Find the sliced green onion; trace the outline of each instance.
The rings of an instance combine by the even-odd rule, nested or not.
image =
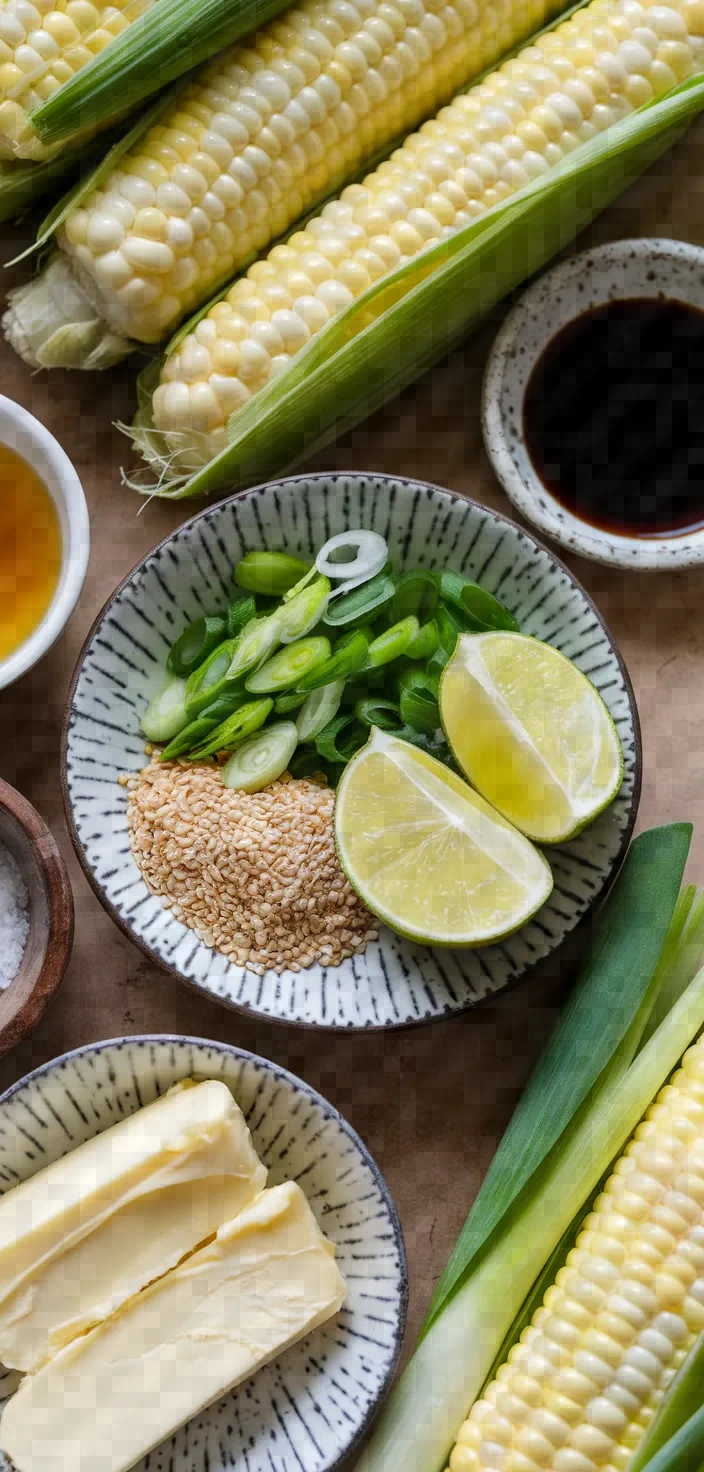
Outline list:
[[[394,621],[398,621],[412,614],[416,615],[421,623],[432,618],[439,600],[438,578],[429,571],[419,570],[402,574],[396,581],[396,589],[390,612]]]
[[[287,715],[300,709],[304,703],[307,697],[305,692],[296,690],[297,691],[286,692],[277,696],[274,701],[274,713],[277,715]]]
[[[337,642],[330,658],[318,669],[300,681],[300,689],[307,691],[315,690],[340,679],[345,679],[363,668],[367,658],[369,643],[366,635],[361,629],[345,636]]]
[[[404,723],[399,710],[399,705],[390,700],[380,697],[368,697],[359,700],[355,706],[355,714],[360,721],[369,726],[376,726],[381,730],[395,734],[399,732]]]
[[[395,586],[393,579],[387,573],[382,573],[352,592],[348,593],[327,610],[324,619],[326,626],[339,627],[367,619],[373,612],[375,616],[394,598]]]
[[[141,728],[149,741],[160,743],[168,742],[180,732],[187,723],[186,698],[187,686],[185,680],[179,677],[172,677],[161,689],[149,704],[141,719]]]
[[[415,660],[425,660],[435,653],[440,644],[440,638],[437,620],[433,618],[421,625],[417,636],[411,642],[406,651],[407,658]]]
[[[365,668],[373,669],[387,664],[406,653],[409,645],[417,636],[419,632],[418,618],[412,615],[393,625],[369,644]]]
[[[482,631],[493,629],[520,632],[520,626],[515,618],[502,602],[475,582],[452,572],[443,572],[440,579],[440,592],[443,600],[460,611],[469,622],[469,630]]]
[[[426,663],[425,670],[426,677],[431,681],[437,691],[442,673],[445,667],[451,658],[451,653],[446,650],[441,644],[437,650]]]
[[[236,682],[229,674],[231,662],[238,640],[227,640],[215,649],[202,665],[189,677],[186,689],[186,714],[189,722],[195,719],[213,700],[231,692]]]
[[[250,692],[260,694],[297,688],[307,676],[316,672],[329,661],[331,650],[330,640],[321,636],[313,636],[306,639],[301,639],[280,650],[250,675],[246,678],[245,685]]]
[[[205,740],[216,727],[242,703],[242,693],[221,697],[208,706],[199,717],[192,721],[177,734],[161,754],[161,761],[170,761],[187,754]]]
[[[249,622],[256,618],[257,608],[254,596],[248,595],[235,600],[228,606],[227,617],[227,633],[229,638],[234,638],[239,635]]]
[[[346,763],[367,741],[370,729],[365,725],[352,713],[337,716],[321,731],[316,739],[316,748],[320,756],[333,763]]]
[[[334,789],[337,785],[346,764],[328,762],[320,756],[314,746],[307,744],[299,746],[289,764],[289,771],[292,776],[298,779],[309,779],[315,777],[323,777],[328,786]]]
[[[305,743],[315,739],[337,714],[341,702],[345,684],[344,679],[338,679],[310,692],[298,714],[296,722],[299,741]]]
[[[189,753],[190,760],[199,761],[215,755],[219,752],[233,749],[263,725],[274,707],[271,698],[262,698],[242,705],[213,731],[207,740]]]
[[[338,585],[331,594],[331,599],[335,599],[368,582],[385,567],[388,556],[388,547],[385,539],[378,533],[362,529],[355,529],[335,535],[326,542],[316,556],[317,571],[332,581],[337,579]]]
[[[227,632],[226,621],[218,616],[202,616],[188,625],[171,648],[167,661],[167,667],[172,674],[186,678],[199,668],[213,651],[225,640]]]
[[[402,677],[400,684],[400,711],[404,723],[420,732],[431,735],[441,727],[436,685],[433,678],[420,671],[408,671]]]
[[[289,644],[309,634],[324,617],[330,596],[330,583],[328,579],[319,577],[309,584],[291,600],[283,604],[276,615],[281,632],[280,639],[283,644]]]
[[[264,663],[282,639],[279,621],[275,614],[255,619],[245,626],[239,638],[235,642],[228,674],[231,679],[243,676],[255,667]]]
[[[295,724],[290,721],[276,722],[242,744],[235,752],[223,769],[223,782],[226,787],[250,793],[257,792],[277,780],[287,769],[298,743],[298,732]]]
[[[309,565],[300,559],[281,552],[253,551],[246,554],[237,564],[235,570],[235,582],[241,587],[255,594],[262,594],[269,597],[281,597],[309,572]]]

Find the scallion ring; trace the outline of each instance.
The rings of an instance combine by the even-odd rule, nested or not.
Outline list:
[[[262,698],[242,705],[226,720],[219,725],[205,742],[192,750],[189,754],[191,760],[203,760],[220,752],[233,749],[263,725],[274,707],[271,698]]]
[[[345,595],[370,580],[385,567],[388,556],[388,547],[386,541],[380,534],[362,529],[357,529],[335,535],[319,551],[315,560],[318,573],[339,584],[330,595],[332,599]]]
[[[330,659],[331,647],[329,639],[323,636],[313,636],[297,641],[280,650],[246,678],[245,686],[248,691],[257,694],[273,693],[298,687],[307,675],[316,673]]]
[[[398,734],[404,723],[397,703],[382,697],[373,697],[369,696],[358,701],[354,708],[356,717],[369,727],[375,726],[384,731],[393,734]]]
[[[340,678],[311,691],[298,713],[296,720],[299,742],[312,742],[337,714],[340,705],[346,680]]]
[[[466,579],[455,573],[445,571],[440,576],[440,594],[445,603],[451,605],[463,615],[466,629],[480,632],[497,629],[513,632],[520,632],[520,625],[507,607],[496,597],[471,579]]]
[[[275,615],[279,623],[281,644],[290,644],[310,633],[325,616],[330,595],[330,583],[327,578],[317,578],[288,602],[284,602]]]
[[[405,573],[396,579],[396,589],[390,612],[395,622],[415,613],[421,623],[431,618],[435,611],[439,598],[438,578],[430,572],[418,570]]]
[[[287,769],[298,743],[298,731],[293,721],[278,721],[265,728],[239,746],[222,771],[223,783],[228,788],[250,793],[258,792],[278,779]]]
[[[160,744],[171,741],[187,724],[186,698],[187,686],[185,679],[178,677],[172,677],[153,698],[142,717],[141,724],[142,731],[149,740]]]
[[[316,737],[316,748],[320,756],[326,760],[337,763],[346,763],[365,744],[369,734],[369,729],[352,714],[337,715]]]
[[[435,653],[440,644],[440,638],[437,620],[433,618],[421,625],[418,634],[411,642],[406,651],[407,658],[415,660],[425,660]]]
[[[419,622],[414,614],[393,625],[369,644],[365,669],[374,669],[387,664],[405,654],[409,646],[419,633]]]
[[[369,642],[364,632],[360,630],[345,636],[337,642],[330,657],[324,664],[300,681],[299,688],[309,692],[339,679],[343,679],[363,668],[368,654]]]
[[[271,597],[281,597],[309,572],[308,564],[298,558],[281,552],[251,551],[238,562],[235,569],[235,580],[238,585],[250,592]]]
[[[395,591],[394,580],[387,573],[381,573],[370,581],[341,598],[333,605],[328,607],[324,619],[326,625],[332,627],[341,627],[357,622],[363,622],[371,617],[376,618],[393,599]]]
[[[211,732],[238,708],[243,702],[242,693],[222,696],[206,707],[202,714],[183,728],[172,740],[161,754],[161,761],[174,760],[189,753],[200,744],[204,742]]]
[[[186,627],[171,648],[167,660],[167,667],[170,673],[183,678],[187,678],[202,665],[208,656],[225,640],[227,632],[226,620],[218,616],[201,616]]]
[[[197,718],[212,701],[225,693],[229,693],[238,682],[229,674],[232,659],[239,641],[234,639],[224,642],[216,648],[204,663],[189,677],[186,689],[186,714],[189,722]]]

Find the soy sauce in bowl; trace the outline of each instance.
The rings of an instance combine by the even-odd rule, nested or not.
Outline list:
[[[565,325],[549,342],[531,372],[523,402],[523,427],[526,445],[534,469],[555,499],[580,519],[607,531],[644,538],[683,534],[704,526],[704,312],[684,302],[662,297],[613,300],[593,308]]]

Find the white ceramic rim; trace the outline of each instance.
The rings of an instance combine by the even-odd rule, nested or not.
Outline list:
[[[628,260],[650,263],[668,258],[680,268],[675,299],[691,301],[692,305],[703,308],[704,248],[687,242],[649,237],[614,241],[582,252],[542,274],[521,297],[505,320],[492,345],[484,375],[481,404],[481,422],[486,452],[496,475],[509,498],[531,524],[568,551],[609,566],[640,571],[658,571],[697,566],[704,562],[704,528],[663,537],[639,538],[599,529],[573,515],[551,495],[530,463],[522,433],[518,437],[523,456],[518,464],[506,419],[507,399],[517,411],[514,363],[521,358],[521,374],[528,374],[557,330],[579,314],[568,308],[555,310],[554,297],[598,264],[603,275],[604,291],[591,292],[583,309],[614,299],[634,297],[633,283],[622,289],[620,277]],[[648,279],[645,271],[637,289],[639,296],[657,298],[663,294],[662,283]],[[682,277],[689,271],[698,288],[691,298],[683,296]],[[522,423],[522,413],[515,416]]]
[[[12,400],[0,394],[0,441],[25,459],[44,482],[60,517],[62,541],[62,559],[60,576],[52,601],[39,625],[25,642],[0,665],[0,689],[6,688],[28,671],[45,655],[62,632],[75,608],[85,580],[90,552],[90,527],[88,510],[81,482],[71,461],[59,443],[37,418]]]

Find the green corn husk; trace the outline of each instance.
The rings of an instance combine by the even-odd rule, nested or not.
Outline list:
[[[649,1467],[653,1467],[653,1461],[682,1429],[701,1406],[704,1395],[704,1333],[700,1335],[666,1391],[653,1419],[649,1424],[642,1439],[629,1461],[629,1472],[642,1472]],[[700,1464],[704,1456],[702,1451],[699,1463],[693,1463],[693,1472]]]
[[[140,408],[129,434],[152,468],[123,478],[138,491],[177,499],[242,489],[280,474],[359,423],[447,354],[503,296],[540,268],[675,142],[704,104],[704,72],[682,84],[658,101],[642,108],[571,153],[560,164],[476,221],[379,281],[307,343],[284,370],[229,420],[230,446],[199,471],[178,476],[173,455],[151,423],[151,395],[159,380],[159,363],[150,364],[138,381]]]
[[[555,1267],[598,1184],[622,1150],[653,1099],[704,1024],[704,971],[698,969],[704,956],[704,897],[689,890],[676,898],[692,831],[686,824],[651,830],[635,840],[610,898],[599,917],[576,987],[503,1139],[436,1294],[420,1343],[381,1416],[359,1466],[366,1472],[383,1472],[402,1464],[406,1472],[441,1472],[455,1435],[502,1350],[519,1331],[533,1289],[552,1255]],[[650,1026],[659,995],[669,997],[670,1009],[654,1032]]]
[[[31,114],[31,122],[40,140],[47,145],[63,144],[80,135],[101,129],[125,113],[125,97],[129,98],[130,110],[159,90],[283,11],[288,0],[200,0],[158,0],[100,53]]]

